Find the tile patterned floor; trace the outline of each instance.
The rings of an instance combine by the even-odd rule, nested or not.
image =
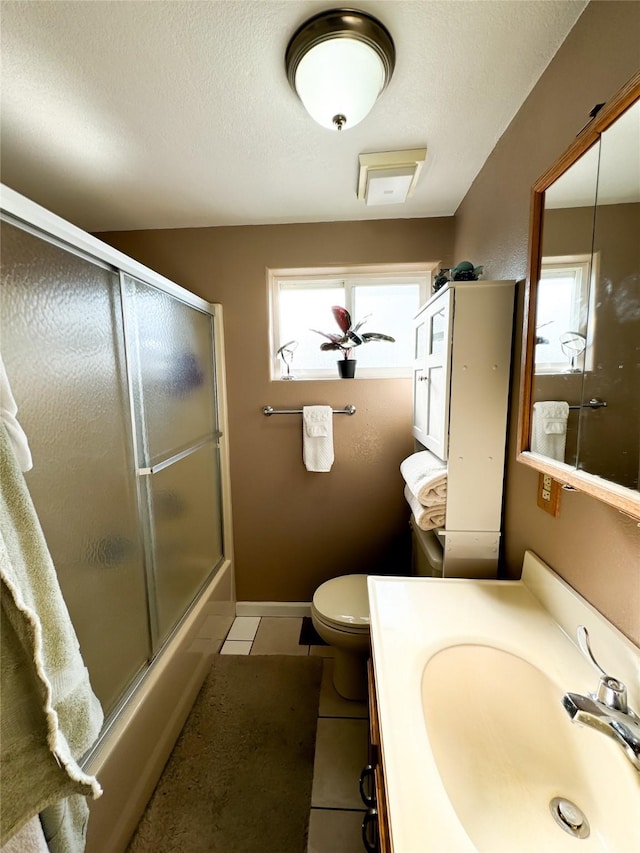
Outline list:
[[[220,654],[262,655],[269,654],[318,655],[325,657],[320,699],[307,853],[362,853],[361,828],[364,811],[359,795],[358,782],[360,771],[367,762],[368,713],[366,703],[348,701],[339,696],[332,684],[333,650],[330,646],[299,645],[298,641],[302,624],[302,617],[245,617],[236,617],[222,648]]]

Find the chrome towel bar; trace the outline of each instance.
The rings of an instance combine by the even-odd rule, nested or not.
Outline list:
[[[607,407],[608,403],[598,398],[592,398],[590,401],[581,405],[570,405],[569,408],[571,410],[577,410],[583,408],[588,408],[595,409],[605,407]]]
[[[303,409],[289,410],[278,410],[274,409],[270,406],[264,406],[262,411],[265,416],[285,414],[302,414]],[[353,415],[356,411],[356,406],[349,404],[342,409],[332,410],[334,415],[342,414]]]

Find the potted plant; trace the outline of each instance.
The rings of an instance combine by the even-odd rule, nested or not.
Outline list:
[[[365,317],[353,326],[349,312],[342,306],[332,306],[333,315],[342,333],[327,333],[311,329],[329,340],[320,345],[321,351],[330,351],[334,350],[343,352],[343,358],[337,361],[340,378],[354,378],[356,360],[351,358],[352,348],[373,341],[380,341],[395,342],[395,338],[376,332],[368,332],[360,333],[359,331],[370,315]]]

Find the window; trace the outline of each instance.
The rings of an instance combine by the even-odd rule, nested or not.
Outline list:
[[[542,259],[540,280],[538,286],[536,323],[535,369],[537,373],[558,373],[591,369],[593,362],[593,344],[595,287],[591,285],[596,279],[594,272],[597,262],[597,256],[586,255]]]
[[[358,377],[410,377],[413,360],[413,318],[421,305],[427,298],[431,288],[431,272],[438,264],[430,263],[423,265],[398,265],[393,267],[357,268],[326,270],[270,271],[272,343],[271,351],[272,379],[281,379],[287,374],[287,367],[276,351],[284,344],[295,341],[290,370],[295,379],[337,378],[336,361],[342,356],[338,351],[321,352],[320,344],[327,339],[313,332],[340,333],[330,307],[340,305],[348,309],[354,324],[367,317],[361,332],[379,332],[395,338],[395,343],[373,342],[355,348],[352,356],[358,360]]]

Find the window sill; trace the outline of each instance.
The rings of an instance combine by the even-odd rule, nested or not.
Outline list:
[[[370,371],[363,369],[356,369],[356,374],[354,379],[378,380],[389,379],[412,379],[412,370],[402,370],[384,372],[376,371]],[[287,379],[280,377],[272,377],[270,381],[280,383],[290,383],[336,381],[343,381],[336,371],[335,372],[319,375],[297,375],[291,379]]]
[[[555,377],[583,376],[592,372],[590,369],[581,370],[572,372],[566,370],[556,369],[545,370],[543,369],[538,369],[534,371],[534,376]]]

